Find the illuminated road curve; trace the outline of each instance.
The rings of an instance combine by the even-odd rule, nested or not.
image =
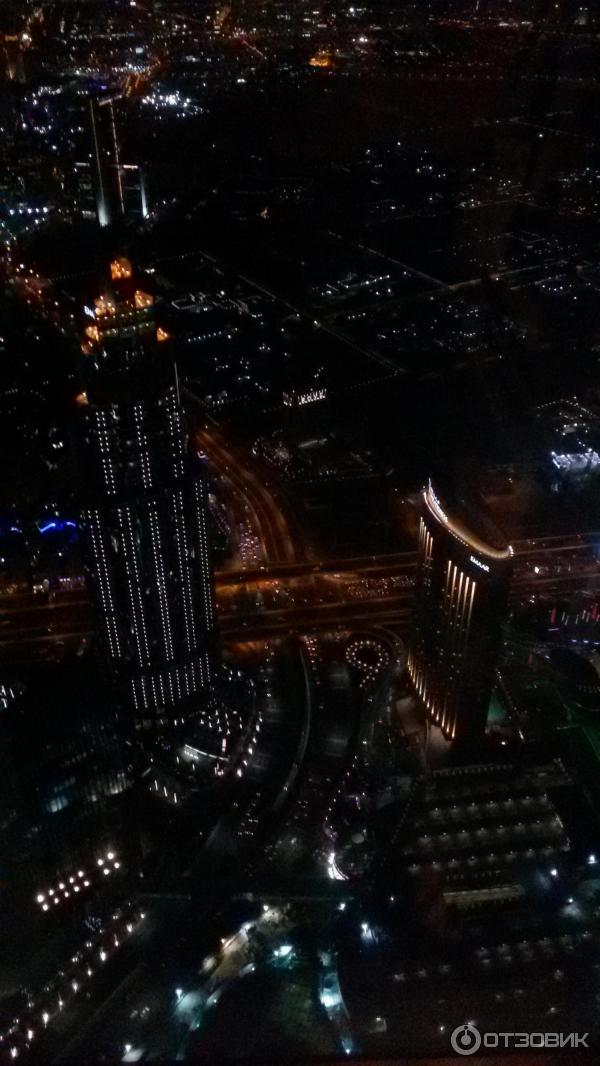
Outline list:
[[[196,433],[197,446],[204,452],[210,464],[217,470],[220,475],[228,480],[236,491],[248,504],[255,522],[267,561],[274,563],[294,562],[298,556],[293,542],[289,524],[280,506],[269,489],[234,451],[229,443],[225,446],[219,438],[216,431],[205,429]]]

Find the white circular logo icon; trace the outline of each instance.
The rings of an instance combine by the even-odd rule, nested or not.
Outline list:
[[[467,1023],[456,1028],[451,1035],[451,1045],[455,1052],[461,1055],[471,1055],[478,1051],[481,1045],[481,1036],[478,1030],[474,1025]]]

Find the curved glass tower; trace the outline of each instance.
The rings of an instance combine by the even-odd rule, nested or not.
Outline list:
[[[409,673],[416,692],[432,720],[448,739],[462,745],[471,745],[482,738],[485,728],[495,669],[500,649],[512,567],[512,549],[502,541],[496,529],[482,515],[457,504],[452,513],[440,502],[430,482],[421,492],[419,507],[419,560],[415,614],[408,661]]]

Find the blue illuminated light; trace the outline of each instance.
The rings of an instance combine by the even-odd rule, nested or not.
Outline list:
[[[47,522],[43,525],[38,527],[41,534],[45,534],[49,531],[54,531],[61,532],[68,528],[71,529],[77,529],[78,527],[76,522],[72,520],[52,520]]]

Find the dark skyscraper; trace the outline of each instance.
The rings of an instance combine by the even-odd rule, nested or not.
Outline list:
[[[453,514],[445,510],[430,484],[421,493],[419,533],[419,564],[416,607],[409,656],[409,671],[415,690],[431,718],[447,738],[463,746],[475,743],[483,737],[505,614],[511,570],[512,549],[499,539],[498,532],[479,513],[474,515],[457,505]]]
[[[169,335],[155,320],[153,297],[138,287],[127,259],[111,263],[112,287],[85,309],[91,323],[86,327],[83,351],[86,394],[82,397],[85,427],[84,459],[87,496],[85,519],[91,579],[100,616],[107,654],[124,691],[137,729],[150,729],[181,721],[198,709],[199,697],[210,687],[215,618],[207,523],[207,489],[197,460],[189,450],[180,404]]]
[[[0,714],[0,800],[4,814],[0,822],[0,836],[3,890],[0,894],[0,922],[9,915],[27,918],[37,891],[45,893],[37,902],[46,911],[59,902],[65,905],[62,891],[54,898],[46,896],[47,886],[55,884],[66,872],[83,864],[95,864],[95,850],[108,839],[122,846],[125,834],[122,817],[124,797],[131,782],[128,750],[121,742],[113,699],[95,664],[85,658],[64,667],[48,663],[22,692],[14,685],[12,702]]]

